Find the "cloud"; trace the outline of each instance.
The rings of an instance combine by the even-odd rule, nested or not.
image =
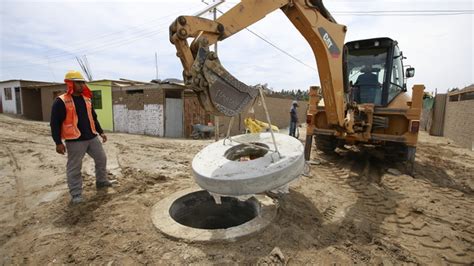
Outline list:
[[[0,15],[0,79],[31,79],[61,81],[66,70],[79,68],[74,56],[87,55],[95,79],[113,79],[124,78],[140,80],[150,80],[155,78],[155,51],[158,55],[160,78],[181,78],[182,67],[168,38],[168,26],[179,14],[192,14],[206,6],[200,1],[183,0],[167,1],[145,0],[137,1],[90,1],[86,0],[62,1],[8,1],[2,0]],[[346,41],[376,37],[390,37],[398,41],[401,49],[408,58],[406,62],[416,67],[416,75],[408,84],[420,83],[426,85],[428,89],[441,91],[454,87],[462,87],[474,82],[473,27],[473,16],[419,16],[415,17],[399,16],[361,16],[339,13],[343,11],[391,10],[473,9],[472,1],[384,1],[359,1],[325,1],[326,5],[338,22],[348,26]],[[219,44],[219,56],[223,64],[231,73],[248,84],[267,83],[276,89],[306,89],[310,86],[319,84],[318,73],[284,54],[247,31],[244,30]],[[281,11],[276,11],[248,28],[308,65],[316,67],[314,56],[308,43],[292,25]],[[219,8],[225,11],[238,1],[232,1]]]

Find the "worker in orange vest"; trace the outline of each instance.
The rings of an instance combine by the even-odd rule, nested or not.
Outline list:
[[[96,185],[96,189],[106,188],[112,186],[112,182],[107,179],[106,163],[107,159],[102,144],[96,135],[100,135],[104,144],[107,140],[107,136],[104,133],[99,123],[91,101],[92,93],[87,86],[83,77],[79,71],[69,71],[65,76],[65,80],[67,92],[56,98],[53,104],[52,108],[50,124],[53,139],[56,144],[56,152],[63,155],[67,152],[67,182],[72,199],[71,202],[75,204],[82,202],[82,161],[86,153],[92,157],[95,163]],[[62,140],[66,140],[64,145]]]

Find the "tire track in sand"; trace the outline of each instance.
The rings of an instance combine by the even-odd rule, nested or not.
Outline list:
[[[23,181],[19,175],[17,173],[21,171],[21,167],[20,167],[16,158],[10,148],[11,147],[5,146],[7,151],[10,158],[10,164],[12,165],[13,169],[13,174],[15,181],[15,188],[16,192],[15,201],[16,201],[14,213],[14,219],[18,219],[19,217],[20,212],[25,210],[26,206],[24,197],[25,193]]]

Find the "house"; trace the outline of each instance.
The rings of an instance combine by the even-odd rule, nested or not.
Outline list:
[[[51,113],[52,105],[55,99],[60,95],[66,92],[66,85],[63,83],[59,83],[57,84],[50,84],[39,87],[38,87],[41,92],[41,105],[42,111],[43,121],[49,122],[51,117]]]
[[[125,82],[103,79],[105,80],[100,80],[88,82],[87,85],[93,93],[92,102],[94,109],[97,114],[99,122],[103,130],[113,131],[114,129],[113,119],[112,100],[112,87],[118,84],[122,84]]]
[[[114,127],[114,131],[127,133],[151,135],[155,136],[179,138],[184,137],[186,133],[185,116],[185,88],[182,84],[170,82],[164,83],[155,83],[137,84],[129,86],[114,86],[112,92]]]
[[[153,83],[124,80],[110,80],[104,79],[86,83],[93,93],[92,102],[103,130],[170,137],[182,137],[191,135],[190,123],[198,121],[195,115],[203,111],[196,109],[198,105],[197,99],[186,100],[188,94],[194,94],[190,90],[186,95],[184,86],[177,81],[166,81],[159,83]],[[66,84],[62,83],[30,81],[22,80],[9,80],[0,82],[1,95],[1,105],[5,113],[19,114],[29,119],[44,121],[50,121],[52,103],[57,97],[66,91]],[[184,109],[185,105],[193,110],[189,115],[185,115]],[[185,118],[190,117],[190,122]]]
[[[58,83],[27,80],[16,79],[18,80],[12,80],[0,81],[0,88],[1,94],[0,94],[2,110],[3,113],[22,115],[26,118],[40,121],[44,119],[42,109],[41,99],[42,99],[41,87]]]

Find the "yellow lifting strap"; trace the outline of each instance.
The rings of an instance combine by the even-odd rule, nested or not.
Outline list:
[[[269,131],[269,124],[249,117],[244,119],[244,123],[246,127],[247,130],[251,133],[256,133],[265,132]],[[279,130],[279,128],[277,126],[273,125],[271,125],[272,130],[278,132]]]

